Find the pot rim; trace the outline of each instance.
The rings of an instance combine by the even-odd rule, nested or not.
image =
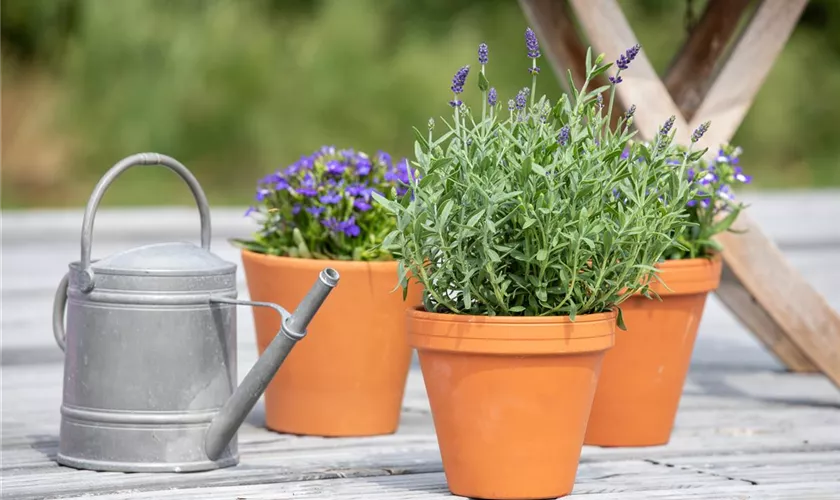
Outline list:
[[[576,315],[575,321],[572,321],[569,315],[540,316],[503,316],[471,315],[448,313],[439,313],[426,311],[423,305],[408,308],[406,314],[411,318],[417,320],[427,320],[439,322],[485,324],[504,325],[543,325],[566,324],[570,325],[608,321],[614,321],[617,316],[618,308],[614,306],[609,312],[593,313]]]
[[[317,259],[270,255],[252,251],[244,248],[240,248],[240,254],[243,259],[247,258],[271,265],[289,264],[301,267],[309,267],[320,270],[326,267],[332,267],[344,269],[346,271],[354,271],[373,270],[382,271],[396,269],[398,265],[398,260],[382,261],[361,261],[329,259]],[[399,281],[395,271],[395,284]]]
[[[460,315],[425,311],[422,305],[406,309],[407,332],[410,344],[419,351],[427,350],[469,354],[521,356],[538,355],[562,355],[599,352],[611,348],[615,341],[616,318],[619,311],[614,307],[610,312],[578,315],[573,323],[569,316],[536,317],[532,316],[496,316]]]
[[[669,296],[686,295],[710,292],[718,288],[721,279],[723,259],[719,252],[709,257],[707,256],[689,259],[676,259],[660,262],[655,265],[659,270],[658,275],[650,280],[650,290],[661,296]],[[641,295],[637,293],[634,297]]]

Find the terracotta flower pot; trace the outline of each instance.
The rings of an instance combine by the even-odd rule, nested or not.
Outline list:
[[[606,354],[586,434],[585,444],[603,446],[650,446],[667,444],[670,437],[688,369],[697,332],[708,294],[718,286],[722,269],[720,256],[713,259],[695,259],[667,261],[659,265],[661,278],[670,290],[656,281],[651,288],[659,294],[662,300],[645,298],[639,295],[629,298],[621,306],[627,331],[617,330],[615,347]]]
[[[581,315],[572,323],[568,317],[491,317],[430,313],[415,307],[407,312],[409,343],[417,349],[430,404],[448,486],[452,494],[475,498],[510,499],[554,498],[566,495],[572,491],[579,461],[584,434],[604,352],[613,345],[616,313]]]
[[[411,356],[405,329],[405,310],[421,302],[421,287],[412,285],[405,303],[400,288],[392,292],[397,284],[397,262],[362,262],[315,260],[270,256],[243,250],[242,259],[251,300],[273,302],[286,306],[300,303],[312,281],[325,266],[331,266],[340,273],[340,282],[309,325],[307,334],[289,355],[265,392],[266,426],[270,429],[286,433],[325,436],[365,436],[395,433],[398,426]],[[266,308],[253,308],[260,355],[278,330],[280,319],[276,312]]]

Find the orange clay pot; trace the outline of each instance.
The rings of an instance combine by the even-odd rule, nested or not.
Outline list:
[[[617,330],[615,347],[606,354],[585,438],[585,444],[601,446],[652,446],[665,444],[669,441],[687,373],[696,336],[708,293],[718,287],[721,274],[721,258],[717,255],[712,259],[705,258],[668,261],[658,265],[661,270],[659,276],[666,285],[654,280],[650,288],[661,296],[661,301],[655,297],[649,299],[639,295],[632,296],[620,305],[627,331]]]
[[[411,356],[405,329],[405,309],[421,303],[421,286],[412,284],[405,302],[400,288],[392,292],[398,283],[397,263],[320,260],[271,256],[242,250],[242,258],[251,300],[273,302],[290,309],[300,302],[320,271],[329,265],[340,273],[340,281],[308,326],[308,333],[291,352],[265,392],[266,425],[269,429],[286,433],[325,436],[365,436],[389,434],[397,431]],[[265,308],[253,308],[259,352],[263,352],[280,327],[280,319],[275,311]]]
[[[574,323],[567,316],[547,317],[474,316],[431,313],[415,307],[407,312],[409,342],[417,350],[429,399],[446,479],[451,493],[465,497],[489,499],[523,499],[554,498],[570,494],[573,488],[589,413],[604,353],[614,342],[616,312],[577,316]]]

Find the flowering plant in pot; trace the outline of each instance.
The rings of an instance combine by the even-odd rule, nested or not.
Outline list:
[[[420,287],[407,288],[403,297],[393,292],[397,263],[381,245],[383,238],[396,227],[393,217],[371,199],[374,192],[393,198],[407,190],[409,164],[406,158],[395,163],[387,153],[380,151],[372,157],[363,152],[326,146],[259,181],[254,205],[246,212],[260,224],[252,239],[238,239],[251,300],[295,304],[306,294],[306,284],[326,264],[340,272],[342,282],[325,303],[308,328],[308,334],[269,385],[265,396],[267,428],[297,434],[333,436],[361,436],[393,433],[397,429],[412,351],[406,340],[404,310],[420,301]],[[254,314],[260,352],[265,348],[280,326],[275,312],[256,307]]]
[[[461,100],[470,68],[463,66],[453,78],[453,115],[444,132],[436,137],[434,120],[426,133],[416,130],[415,163],[423,178],[410,178],[409,191],[398,200],[373,197],[395,215],[397,227],[382,244],[398,258],[402,287],[417,281],[423,285],[423,305],[407,310],[409,340],[418,352],[449,489],[453,494],[478,498],[546,498],[566,495],[572,491],[587,421],[603,355],[613,344],[616,325],[621,326],[619,303],[647,287],[644,278],[673,243],[673,233],[687,216],[683,208],[693,194],[684,176],[693,153],[684,153],[681,165],[662,167],[668,159],[677,154],[671,134],[661,134],[654,145],[632,142],[632,111],[622,116],[616,131],[609,129],[617,74],[611,86],[593,89],[590,82],[613,66],[587,52],[585,83],[557,100],[536,96],[539,44],[530,28],[525,35],[532,81],[502,107],[487,75],[488,49],[483,43],[478,49],[480,68],[476,80],[482,99],[475,112]],[[640,49],[634,47],[620,58],[624,70]],[[621,154],[625,147],[648,161],[632,161]]]
[[[693,159],[686,173],[687,181],[691,183],[693,195],[685,205],[686,224],[674,231],[675,242],[656,266],[660,271],[651,284],[652,299],[637,295],[625,302],[623,308],[627,331],[617,333],[615,346],[606,354],[587,430],[585,444],[607,446],[649,446],[666,444],[670,439],[697,332],[708,294],[718,287],[722,270],[721,247],[714,236],[729,230],[745,206],[734,199],[732,185],[751,182],[739,164],[740,148],[725,143],[711,159]],[[704,124],[691,137],[692,144],[699,141],[708,124]],[[679,156],[669,161],[679,161]]]

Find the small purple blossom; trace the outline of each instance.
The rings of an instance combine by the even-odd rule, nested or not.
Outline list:
[[[255,196],[256,201],[262,202],[263,201],[271,194],[270,190],[263,188],[261,188],[257,190],[256,198]]]
[[[481,43],[478,48],[478,60],[480,64],[485,65],[488,63],[488,47],[485,43]]]
[[[318,197],[320,202],[326,204],[338,204],[342,200],[342,196],[338,193],[332,191]]]
[[[670,132],[672,127],[673,127],[675,120],[675,116],[673,115],[665,122],[660,130],[660,135],[667,136]]]
[[[629,146],[626,146],[623,150],[620,156],[621,159],[625,159],[629,158],[630,150]]]
[[[636,110],[636,106],[634,103],[628,110],[625,115],[625,118],[629,120],[631,118],[634,116]]]
[[[307,213],[308,213],[314,217],[318,217],[325,211],[325,207],[319,206],[309,206],[305,209]]]
[[[383,151],[378,151],[376,157],[377,161],[381,162],[389,168],[392,166],[392,160],[390,154],[387,153]]]
[[[627,70],[629,66],[629,63],[633,61],[638,54],[640,50],[640,46],[641,45],[637,44],[632,47],[627,49],[625,53],[620,56],[616,61],[616,66],[621,70]]]
[[[301,210],[302,207],[301,204],[294,204],[292,207],[292,213],[293,215],[297,215]]]
[[[699,179],[698,183],[702,185],[707,185],[718,181],[719,177],[714,173],[712,171],[708,171]]]
[[[371,210],[373,206],[369,202],[362,198],[358,198],[354,200],[353,204],[356,209],[363,212]]]
[[[453,77],[451,89],[454,94],[459,94],[463,92],[463,88],[467,77],[469,72],[469,64],[459,69]]]
[[[707,121],[698,126],[698,127],[692,134],[691,138],[691,142],[694,143],[698,142],[707,131],[710,125],[710,121]]]
[[[313,197],[317,195],[317,190],[315,187],[315,182],[314,178],[310,172],[307,172],[304,176],[301,182],[301,186],[296,189],[296,192],[301,195],[307,197]]]
[[[326,173],[333,175],[341,175],[344,173],[346,166],[341,162],[337,160],[328,160],[325,165]]]
[[[462,101],[458,99],[454,99],[454,100],[449,101],[449,105],[453,107],[458,107],[463,103]]]
[[[619,75],[614,76],[616,77],[611,76],[608,78],[610,82],[616,85],[622,83],[623,81],[622,77]]]
[[[528,27],[525,32],[525,40],[529,58],[535,59],[540,57],[540,50],[538,41],[536,35],[532,29]]]
[[[742,168],[737,165],[734,169],[734,179],[735,179],[745,184],[749,184],[752,180],[752,176],[744,174]]]
[[[564,125],[561,129],[558,135],[557,141],[560,146],[566,146],[569,140],[570,133],[570,129],[569,125]]]
[[[528,90],[524,88],[518,92],[515,98],[515,108],[521,110],[526,106]]]
[[[361,176],[365,176],[370,174],[372,167],[372,162],[366,157],[358,157],[355,168],[357,175]]]
[[[508,103],[508,107],[509,111],[513,111],[515,108],[516,104],[514,100],[513,99],[509,99]]]
[[[334,217],[322,220],[321,224],[335,233],[343,232],[346,236],[355,237],[359,236],[361,231],[359,227],[355,222],[355,217],[351,216],[347,221],[339,221]]]
[[[540,67],[538,66],[531,66],[533,67],[529,67],[528,70],[529,74],[536,75],[540,73]]]
[[[495,88],[491,87],[488,92],[487,100],[488,104],[492,107],[496,105],[497,103],[497,92]]]

